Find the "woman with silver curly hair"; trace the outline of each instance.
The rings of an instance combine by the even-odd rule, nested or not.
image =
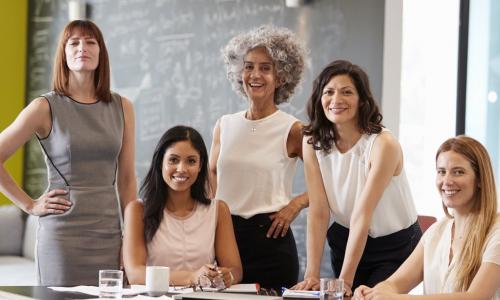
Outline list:
[[[308,198],[306,193],[292,198],[292,187],[297,159],[302,157],[302,125],[298,119],[280,110],[277,105],[290,99],[303,74],[306,51],[293,32],[285,28],[266,25],[233,37],[222,51],[227,68],[227,75],[235,91],[248,100],[248,109],[236,113],[222,116],[217,122],[214,129],[210,160],[212,187],[216,193],[215,198],[226,200],[233,216],[233,223],[244,272],[243,283],[259,282],[263,288],[272,288],[291,287],[297,282],[299,269],[296,245],[290,225],[302,209],[308,206]]]

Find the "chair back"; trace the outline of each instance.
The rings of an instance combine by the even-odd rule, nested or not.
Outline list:
[[[418,215],[418,222],[423,234],[431,225],[437,221],[436,217],[423,215]]]

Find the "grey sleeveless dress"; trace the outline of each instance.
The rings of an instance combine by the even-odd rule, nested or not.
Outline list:
[[[37,278],[41,286],[98,285],[98,270],[103,269],[119,269],[119,253],[121,246],[120,213],[115,183],[118,157],[122,144],[124,121],[122,105],[120,95],[114,94],[111,104],[100,101],[93,104],[83,104],[64,96],[52,92],[42,95],[49,101],[52,117],[52,128],[48,137],[39,140],[45,154],[45,159],[48,169],[49,189],[64,189],[69,192],[64,198],[69,199],[73,204],[65,214],[40,217],[37,237],[36,252]]]

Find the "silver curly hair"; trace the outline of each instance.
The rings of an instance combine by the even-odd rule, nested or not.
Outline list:
[[[223,57],[227,68],[227,76],[232,85],[233,90],[238,94],[246,98],[247,96],[243,88],[242,76],[243,66],[243,59],[250,50],[261,47],[266,49],[274,64],[276,71],[277,80],[283,84],[276,89],[274,100],[275,104],[280,104],[288,101],[293,94],[296,87],[301,80],[305,65],[306,49],[292,31],[283,27],[277,27],[273,25],[264,25],[233,37],[222,50]]]

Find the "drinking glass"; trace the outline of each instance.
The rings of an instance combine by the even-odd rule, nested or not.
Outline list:
[[[122,298],[123,280],[123,272],[119,270],[99,270],[99,298]]]
[[[344,290],[343,292],[344,284],[343,279],[325,278],[321,278],[320,281],[320,299],[323,300],[343,300],[343,298]]]

